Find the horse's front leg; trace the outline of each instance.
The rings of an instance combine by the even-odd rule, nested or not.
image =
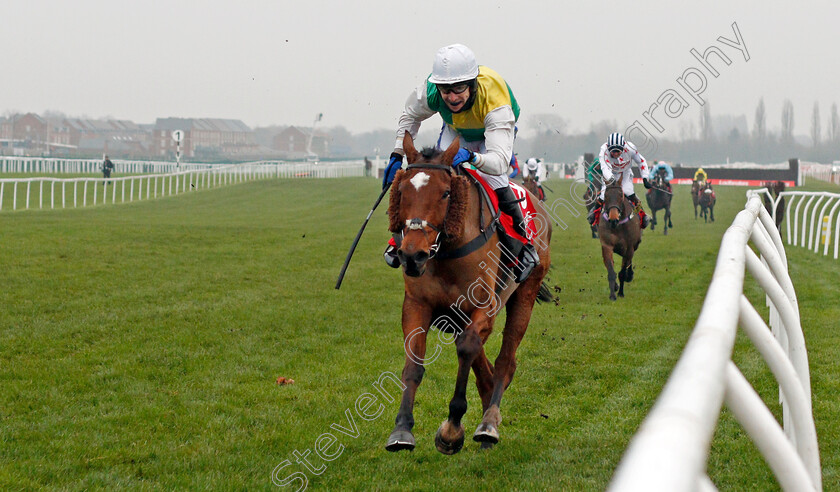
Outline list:
[[[713,211],[714,207],[712,204],[709,208],[710,218],[711,222],[714,222],[714,215]]]
[[[413,450],[416,443],[411,431],[414,425],[413,409],[416,392],[422,380],[425,370],[423,364],[426,352],[426,337],[431,323],[431,310],[428,306],[412,300],[406,295],[403,305],[402,318],[406,359],[401,379],[405,388],[403,392],[399,410],[395,422],[395,426],[386,444],[386,450],[394,452],[405,449]]]
[[[482,339],[479,333],[488,322],[488,316],[482,311],[476,310],[471,317],[471,322],[467,329],[456,338],[456,347],[458,359],[458,369],[454,394],[450,402],[448,418],[440,426],[435,437],[435,443],[437,450],[444,454],[450,455],[459,452],[463,445],[465,432],[461,420],[467,409],[466,392],[470,369],[482,349]]]
[[[610,291],[610,300],[616,300],[616,273],[614,269],[613,254],[613,248],[610,246],[602,244],[602,255],[604,263],[608,273],[608,280]]]

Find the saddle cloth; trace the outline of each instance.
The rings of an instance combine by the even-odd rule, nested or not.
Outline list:
[[[528,237],[527,239],[518,234],[513,227],[513,219],[505,213],[501,213],[499,221],[503,227],[505,233],[525,244],[529,242],[537,233],[536,225],[533,218],[538,214],[531,197],[523,187],[511,181],[510,187],[518,201],[523,200],[518,203],[520,207],[525,221],[525,227]],[[495,193],[490,187],[475,170],[464,167],[463,169],[471,175],[480,184],[484,187],[490,199],[494,212],[499,212],[498,198]]]

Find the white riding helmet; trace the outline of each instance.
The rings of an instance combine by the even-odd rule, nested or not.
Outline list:
[[[429,78],[429,81],[435,84],[455,84],[475,79],[479,73],[478,66],[473,52],[468,48],[461,44],[454,44],[442,48],[437,51],[433,65],[432,74]]]
[[[538,166],[538,162],[537,159],[532,157],[533,158],[529,158],[526,162],[528,169],[533,171],[537,170]]]

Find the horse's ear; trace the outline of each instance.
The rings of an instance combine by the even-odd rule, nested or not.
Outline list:
[[[400,211],[401,193],[399,190],[400,183],[405,174],[405,170],[398,170],[390,189],[390,197],[388,211],[387,211],[389,218],[389,230],[394,233],[399,232],[403,226],[400,217]]]
[[[451,165],[455,156],[460,148],[460,138],[456,137],[444,153],[442,159],[443,163]]]
[[[470,183],[465,176],[453,176],[450,185],[450,202],[447,215],[445,219],[445,232],[450,242],[460,239],[463,234],[467,213]]]
[[[405,131],[403,139],[403,147],[407,160],[408,164],[412,164],[418,160],[419,154],[415,148],[413,139],[409,131]]]

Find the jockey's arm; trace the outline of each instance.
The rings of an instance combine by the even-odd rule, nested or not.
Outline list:
[[[639,165],[641,177],[645,179],[649,178],[649,171],[646,160],[644,158],[636,149],[632,144],[627,145],[630,149],[630,155],[631,159]]]
[[[404,155],[403,142],[403,138],[406,131],[410,133],[413,138],[416,138],[421,122],[436,114],[435,110],[430,109],[427,102],[426,86],[425,82],[412,91],[406,101],[404,110],[400,118],[397,131],[394,152]]]
[[[499,175],[506,173],[513,153],[515,118],[512,108],[506,105],[497,108],[487,114],[484,119],[485,131],[485,153],[476,153],[475,167],[488,174]]]

